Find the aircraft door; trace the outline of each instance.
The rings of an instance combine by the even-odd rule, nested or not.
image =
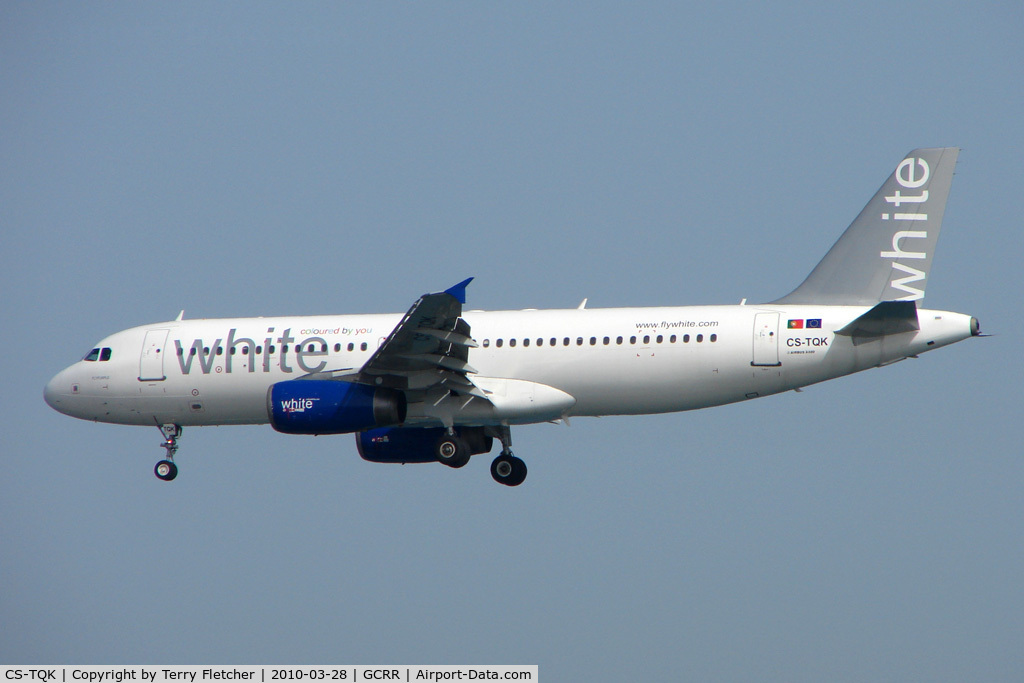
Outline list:
[[[161,381],[166,379],[163,368],[166,342],[169,333],[168,329],[157,329],[147,331],[141,351],[139,381]]]
[[[753,336],[753,359],[750,365],[757,366],[780,366],[778,343],[778,328],[780,316],[779,312],[765,312],[755,314]]]

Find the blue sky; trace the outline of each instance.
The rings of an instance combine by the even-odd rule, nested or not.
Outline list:
[[[0,526],[0,661],[7,663],[538,663],[544,679],[743,680],[1016,679],[1024,675],[1024,513],[1019,352],[1021,295],[1023,10],[1017,3],[779,4],[594,3],[140,4],[6,3],[0,15],[0,299],[5,335]],[[91,424],[56,414],[40,399],[44,382],[113,331],[169,318],[404,311],[416,297],[472,276],[470,308],[589,307],[726,303],[775,299],[800,283],[908,150],[948,144],[962,148],[925,304],[975,315],[993,336],[806,390],[733,406],[666,416],[592,419],[515,429],[515,451],[529,463],[530,479],[515,491],[492,483],[486,456],[455,472],[439,466],[388,467],[361,462],[350,437],[290,438],[265,427],[188,429],[177,458],[182,475],[170,486],[151,475],[161,451],[158,430]]]

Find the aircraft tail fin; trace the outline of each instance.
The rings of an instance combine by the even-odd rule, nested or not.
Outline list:
[[[921,148],[910,152],[900,163],[867,205],[801,285],[788,295],[771,303],[786,304],[871,305],[884,301],[915,301],[922,299],[939,233],[959,148]]]

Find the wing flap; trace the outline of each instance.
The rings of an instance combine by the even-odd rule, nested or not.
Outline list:
[[[451,370],[461,373],[476,373],[477,371],[465,361],[457,357],[437,354],[404,354],[400,357],[415,362],[424,363]]]
[[[478,348],[478,344],[469,337],[452,331],[446,331],[430,329],[418,329],[418,333],[427,335],[448,343],[469,348]]]
[[[399,323],[359,371],[353,380],[364,383],[395,388],[414,394],[409,400],[423,400],[426,395],[440,394],[441,400],[448,395],[462,396],[467,403],[472,397],[489,401],[487,394],[467,376],[478,372],[468,362],[469,350],[478,346],[472,338],[469,324],[461,317],[466,288],[472,277],[443,292],[423,295],[412,306]]]

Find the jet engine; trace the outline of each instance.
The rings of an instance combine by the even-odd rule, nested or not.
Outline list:
[[[276,431],[291,434],[340,434],[387,426],[399,425],[405,420],[407,406],[404,394],[397,390],[334,380],[291,380],[272,384],[267,395],[267,405],[270,422]]]
[[[404,428],[386,427],[361,432],[356,435],[357,448],[361,457],[367,461],[383,463],[416,463],[437,461],[437,446],[448,433],[444,427],[430,428]],[[456,428],[456,436],[463,441],[470,455],[485,453],[491,450],[494,438],[485,434],[483,427]]]

